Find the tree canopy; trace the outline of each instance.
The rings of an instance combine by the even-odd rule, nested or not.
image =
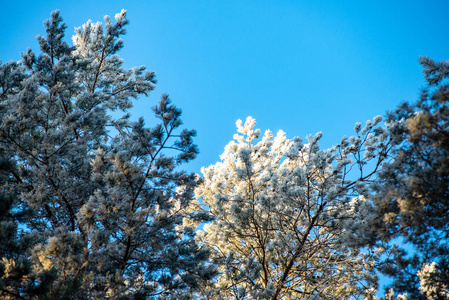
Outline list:
[[[221,299],[330,299],[357,299],[373,296],[377,287],[377,278],[374,272],[378,249],[371,248],[361,251],[359,232],[365,231],[369,221],[368,184],[387,155],[390,146],[387,131],[377,124],[383,119],[379,116],[372,121],[368,121],[362,130],[361,124],[356,124],[356,135],[349,138],[343,138],[339,144],[329,149],[321,150],[319,146],[320,133],[308,137],[308,143],[304,144],[300,138],[288,139],[282,130],[275,136],[268,130],[258,142],[261,131],[255,128],[255,120],[249,117],[243,125],[240,119],[237,123],[237,133],[227,146],[218,163],[202,170],[204,179],[195,192],[199,200],[194,210],[203,210],[214,216],[214,222],[205,225],[200,240],[213,249],[212,256],[220,271],[220,275],[210,291],[212,298]]]
[[[2,179],[2,205],[11,220],[5,222],[3,212],[1,234],[11,237],[2,252],[0,291],[2,297],[19,298],[42,297],[58,299],[153,298],[191,298],[203,279],[210,278],[214,271],[205,264],[209,251],[197,246],[192,238],[193,229],[182,226],[182,219],[186,217],[184,209],[192,198],[196,177],[181,170],[179,166],[195,157],[198,151],[193,142],[194,130],[179,130],[181,110],[175,107],[165,94],[153,110],[161,122],[153,127],[146,127],[143,118],[133,123],[127,113],[119,115],[118,111],[125,111],[132,106],[132,100],[155,89],[155,73],[142,66],[127,70],[117,53],[123,46],[122,36],[128,21],[124,10],[115,16],[115,23],[106,15],[105,24],[88,22],[76,31],[72,47],[64,41],[65,26],[58,11],[53,12],[50,19],[45,22],[46,36],[38,36],[40,54],[28,49],[21,61],[2,64],[0,74],[0,154],[6,163],[9,176]],[[25,238],[29,241],[27,247],[15,245]],[[25,219],[17,216],[20,211],[30,212]]]
[[[421,91],[419,100],[414,103],[404,103],[387,116],[387,122],[395,125],[390,131],[390,135],[397,145],[392,153],[393,160],[384,166],[379,174],[379,180],[373,185],[374,191],[373,197],[378,218],[376,236],[378,240],[388,240],[398,237],[413,246],[413,251],[407,251],[400,245],[391,248],[391,260],[382,268],[383,272],[396,278],[392,288],[399,292],[406,292],[414,299],[447,299],[449,295],[449,189],[449,88],[447,81],[449,74],[449,62],[436,62],[426,57],[419,59],[428,85]]]
[[[449,299],[449,108],[449,62],[436,62],[426,57],[419,58],[428,84],[415,104],[404,103],[384,119],[380,115],[364,124],[356,123],[353,134],[328,149],[320,149],[321,132],[307,137],[307,142],[297,137],[289,139],[284,131],[261,133],[252,117],[237,121],[237,133],[227,145],[218,162],[202,170],[202,175],[182,171],[183,164],[195,158],[199,150],[193,141],[195,130],[182,129],[181,112],[165,94],[153,108],[157,123],[148,127],[142,117],[133,121],[128,112],[138,98],[148,95],[156,86],[155,73],[144,66],[126,69],[119,55],[128,21],[124,9],[112,19],[106,15],[104,24],[89,22],[76,29],[70,46],[65,40],[66,26],[57,10],[44,23],[46,34],[38,37],[39,51],[26,50],[20,61],[0,62],[0,288],[1,299],[343,299],[375,299],[378,292],[378,271],[394,278],[383,299]]]

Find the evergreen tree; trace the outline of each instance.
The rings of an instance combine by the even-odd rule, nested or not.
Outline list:
[[[339,144],[329,149],[321,150],[318,143],[322,133],[308,137],[308,143],[304,144],[299,137],[289,140],[281,130],[275,137],[268,130],[259,141],[260,130],[255,129],[255,120],[249,117],[244,124],[239,120],[237,124],[238,133],[226,147],[220,162],[202,169],[204,179],[195,191],[198,201],[192,210],[211,214],[213,220],[204,225],[204,233],[199,236],[200,241],[212,248],[212,256],[221,274],[211,284],[206,296],[212,299],[359,299],[373,297],[377,286],[377,278],[374,271],[380,250],[374,247],[361,250],[360,246],[367,242],[363,240],[372,209],[368,197],[368,185],[387,156],[390,146],[387,130],[377,125],[383,118],[377,117],[372,121],[368,121],[363,129],[360,123],[355,124],[356,135],[350,138],[343,138]]]
[[[33,281],[32,264],[29,258],[31,249],[40,239],[36,233],[28,233],[18,229],[32,213],[28,210],[21,209],[18,205],[18,199],[14,194],[1,192],[0,195],[0,240],[2,241],[0,245],[0,256],[2,259],[0,262],[0,295],[7,299],[20,299],[20,293],[17,293],[18,290],[24,290],[35,295],[41,295],[45,290],[47,286],[46,282],[49,278],[41,277],[41,282],[37,285],[33,286]],[[0,161],[0,184],[3,186],[10,174],[15,172],[15,164],[10,159],[2,158]]]
[[[133,123],[125,111],[132,107],[132,101],[142,95],[146,95],[155,88],[155,73],[142,66],[127,70],[117,53],[123,46],[122,36],[128,21],[124,10],[115,16],[115,23],[106,15],[105,24],[88,22],[76,30],[72,47],[64,41],[65,27],[58,11],[53,12],[50,19],[45,22],[46,35],[38,37],[40,54],[27,50],[20,62],[10,62],[0,65],[0,155],[9,161],[16,161],[16,166],[9,166],[3,171],[1,204],[4,208],[0,217],[0,234],[8,237],[8,243],[1,247],[0,294],[2,298],[27,299],[35,298],[50,299],[188,299],[194,297],[202,279],[213,277],[213,268],[205,264],[209,251],[196,245],[192,228],[183,225],[183,218],[189,217],[185,209],[192,197],[196,181],[196,176],[180,170],[179,166],[195,157],[198,151],[192,140],[195,130],[179,130],[181,110],[171,104],[166,94],[152,110],[161,122],[152,128],[146,127],[142,118]],[[25,237],[29,242],[26,248],[20,245]],[[24,267],[13,274],[19,265]]]
[[[378,228],[374,235],[388,242],[395,237],[402,237],[405,242],[414,247],[410,254],[401,246],[394,246],[390,252],[391,256],[382,269],[385,274],[392,276],[395,280],[392,286],[395,292],[405,292],[413,299],[447,299],[449,295],[449,161],[449,88],[447,81],[449,74],[449,61],[437,63],[426,57],[421,57],[420,61],[428,86],[422,90],[420,99],[414,104],[404,103],[388,115],[387,121],[390,125],[390,134],[396,145],[392,154],[394,159],[390,164],[386,164],[380,174],[380,181],[374,185],[377,223],[372,225]]]

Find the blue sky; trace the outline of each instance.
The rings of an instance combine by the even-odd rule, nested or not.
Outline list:
[[[282,1],[126,1],[3,1],[0,23],[0,61],[20,60],[20,53],[30,47],[37,52],[38,46],[34,36],[45,33],[42,21],[49,18],[51,10],[60,9],[67,26],[67,40],[73,35],[74,29],[89,20],[102,21],[104,15],[113,15],[123,8],[127,9],[130,23],[121,55],[127,67],[145,65],[157,73],[158,87],[148,98],[139,100],[131,112],[135,118],[143,115],[152,126],[152,107],[163,93],[168,93],[175,104],[182,108],[185,127],[197,129],[198,133],[196,140],[201,152],[197,159],[185,167],[191,171],[199,172],[201,167],[215,163],[235,132],[235,120],[253,116],[262,130],[284,130],[289,138],[323,132],[322,146],[329,147],[345,135],[351,135],[354,123],[364,121],[394,108],[403,100],[414,101],[424,83],[417,57],[426,55],[438,60],[449,60],[449,0],[408,1]]]
[[[73,33],[73,27],[83,25],[87,20],[102,21],[104,15],[113,15],[123,8],[127,9],[130,23],[121,55],[127,67],[145,65],[157,73],[158,87],[148,98],[139,100],[132,111],[133,117],[144,116],[151,126],[151,108],[163,93],[168,93],[175,104],[182,108],[185,127],[197,129],[198,133],[196,140],[201,152],[197,159],[186,167],[192,171],[199,172],[201,166],[207,166],[216,162],[235,131],[235,121],[251,115],[257,120],[259,129],[276,131],[283,129],[288,137],[309,135],[321,131],[325,134],[321,145],[328,147],[339,141],[343,135],[350,135],[355,121],[364,122],[378,114],[383,115],[404,100],[415,101],[424,82],[417,59],[422,54],[438,60],[449,59],[449,17],[449,1],[195,1],[99,1],[4,1],[2,17],[0,21],[0,58],[3,62],[20,59],[20,53],[30,47],[34,50],[38,49],[35,35],[44,33],[43,20],[49,18],[51,10],[60,9],[67,26],[67,40]]]

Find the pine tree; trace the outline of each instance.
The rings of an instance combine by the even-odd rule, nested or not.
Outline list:
[[[34,280],[32,272],[32,264],[29,258],[31,247],[39,241],[39,236],[35,233],[27,233],[20,231],[19,227],[31,214],[30,210],[25,210],[18,206],[18,199],[14,194],[8,193],[0,193],[0,240],[2,241],[0,245],[0,256],[2,259],[0,262],[0,295],[5,298],[20,299],[20,293],[15,292],[20,289],[36,295],[42,294],[41,291],[45,290],[46,286],[44,282],[36,287],[31,284]],[[2,187],[7,180],[9,175],[15,171],[15,165],[13,161],[4,158],[0,160],[0,183]]]
[[[19,62],[10,62],[0,65],[0,155],[9,161],[16,161],[16,167],[7,167],[7,177],[1,182],[4,193],[15,200],[7,202],[6,215],[10,217],[21,211],[32,213],[5,226],[3,211],[1,234],[9,234],[11,247],[19,235],[35,237],[26,249],[20,249],[15,256],[2,249],[0,297],[23,298],[43,297],[47,299],[187,299],[194,297],[202,279],[213,276],[213,267],[205,265],[209,252],[195,243],[193,229],[183,225],[183,219],[189,217],[185,209],[192,198],[197,178],[181,170],[179,166],[195,158],[198,151],[193,142],[194,130],[181,130],[181,110],[173,105],[165,94],[153,110],[160,123],[153,127],[146,127],[143,118],[132,122],[127,110],[132,107],[133,100],[155,89],[155,73],[142,66],[125,70],[122,59],[116,54],[123,46],[122,36],[128,21],[124,10],[115,16],[115,23],[106,15],[105,24],[88,22],[76,30],[71,47],[64,39],[66,27],[58,11],[53,12],[50,19],[45,22],[46,35],[38,37],[40,54],[28,49]],[[27,261],[26,270],[13,278],[6,270],[20,261]]]
[[[275,136],[268,130],[260,140],[261,131],[255,128],[255,120],[249,117],[244,124],[240,120],[236,123],[238,133],[226,147],[220,162],[202,169],[204,179],[195,191],[198,201],[192,210],[211,214],[213,220],[204,225],[204,233],[199,236],[200,241],[212,248],[212,256],[219,269],[220,274],[217,280],[212,282],[206,295],[212,299],[358,299],[373,296],[377,287],[377,279],[374,271],[379,252],[374,247],[361,250],[359,246],[368,242],[363,240],[372,209],[368,197],[368,185],[385,159],[390,148],[390,142],[386,129],[377,125],[383,118],[377,117],[372,121],[368,121],[363,129],[360,123],[355,124],[356,135],[350,138],[343,138],[339,144],[329,149],[321,150],[318,143],[322,133],[308,137],[308,143],[304,144],[300,138],[287,139],[282,130]]]
[[[391,248],[391,256],[383,268],[384,273],[393,277],[395,281],[392,286],[395,292],[406,292],[412,299],[447,299],[449,295],[449,235],[449,113],[449,86],[447,82],[449,75],[449,62],[437,62],[423,56],[420,60],[428,86],[422,90],[420,98],[416,103],[404,103],[388,115],[387,121],[390,125],[390,134],[396,145],[392,153],[394,160],[385,166],[380,174],[380,181],[374,185],[377,223],[372,225],[378,228],[374,235],[387,242],[394,238],[401,237],[405,243],[413,246],[413,251],[406,251],[401,245]]]

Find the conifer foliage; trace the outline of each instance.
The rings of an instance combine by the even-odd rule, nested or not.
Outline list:
[[[394,278],[393,289],[397,292],[405,292],[413,299],[448,299],[449,295],[449,158],[449,61],[436,62],[428,57],[421,57],[419,61],[423,68],[423,72],[428,85],[421,92],[420,99],[415,103],[404,103],[388,115],[387,121],[391,124],[396,124],[389,134],[395,140],[397,145],[392,153],[394,159],[390,164],[386,164],[380,174],[379,182],[374,185],[374,202],[376,206],[376,213],[380,222],[377,226],[376,236],[377,240],[401,237],[414,248],[410,254],[399,246],[391,249],[391,259],[383,268],[384,272]]]
[[[367,199],[369,191],[368,186],[390,149],[390,142],[386,129],[377,125],[383,119],[379,116],[362,128],[360,122],[355,125],[356,135],[350,138],[343,138],[339,144],[329,149],[319,149],[320,133],[308,137],[308,142],[304,144],[300,138],[287,139],[285,133],[281,131],[274,137],[270,131],[266,131],[262,138],[260,130],[255,129],[255,120],[250,117],[244,123],[239,120],[234,138],[226,147],[220,162],[202,170],[204,180],[195,191],[198,201],[194,210],[203,210],[211,214],[214,220],[204,226],[204,234],[200,236],[201,242],[213,248],[212,257],[220,272],[218,279],[209,287],[208,296],[212,299],[360,299],[374,296],[377,283],[374,271],[379,252],[373,247],[361,251],[359,246],[364,243],[364,232],[369,231],[370,205]]]
[[[173,105],[165,94],[153,110],[161,122],[152,128],[146,127],[142,118],[133,123],[126,112],[119,117],[112,117],[132,107],[132,101],[142,95],[146,95],[155,88],[155,73],[142,67],[124,69],[122,59],[116,54],[123,46],[122,36],[128,21],[124,10],[115,16],[115,23],[106,15],[104,24],[88,22],[76,30],[71,47],[64,39],[66,27],[58,11],[53,12],[50,19],[45,22],[46,34],[38,37],[40,53],[27,50],[21,61],[0,64],[0,123],[1,189],[0,235],[9,241],[0,247],[0,298],[27,299],[37,297],[48,299],[156,299],[160,298],[183,299],[194,297],[200,281],[213,275],[213,270],[204,264],[209,252],[194,243],[192,229],[181,224],[186,215],[185,208],[193,196],[196,177],[180,170],[179,166],[195,157],[198,151],[192,140],[195,130],[181,130],[181,111]]]
[[[237,132],[217,163],[202,169],[203,179],[181,170],[181,165],[195,158],[199,149],[193,144],[194,130],[181,129],[181,110],[174,106],[166,94],[153,109],[158,124],[148,128],[142,118],[132,121],[128,112],[137,98],[148,95],[156,86],[155,73],[142,66],[127,70],[117,53],[122,49],[127,19],[124,9],[112,20],[106,15],[104,24],[88,22],[75,30],[72,47],[64,40],[66,27],[56,10],[44,24],[47,34],[38,37],[40,50],[37,54],[28,48],[20,60],[0,64],[0,299],[267,299],[374,299],[378,287],[376,269],[394,277],[393,288],[385,294],[385,299],[447,299],[449,295],[449,204],[449,109],[449,63],[420,58],[428,85],[415,105],[404,104],[388,116],[383,128],[380,116],[354,127],[355,134],[328,149],[319,149],[320,133],[308,137],[306,144],[299,138],[288,139],[282,130],[275,137],[269,130],[262,136],[253,118],[237,122]],[[400,247],[391,245],[397,236],[414,246],[414,255],[409,255]]]

